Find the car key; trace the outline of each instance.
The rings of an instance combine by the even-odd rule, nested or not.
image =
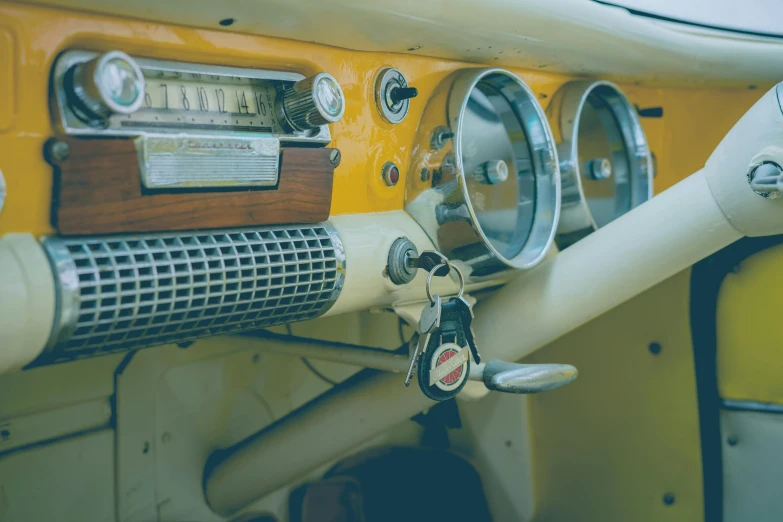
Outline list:
[[[421,269],[429,273],[436,267],[438,267],[434,275],[440,277],[446,277],[450,272],[451,268],[447,258],[439,252],[435,251],[424,251],[417,257],[413,256],[409,256],[406,261],[409,267]]]
[[[475,335],[472,326],[472,321],[474,317],[472,306],[463,295],[457,297],[450,300],[455,302],[461,318],[461,322],[464,335],[472,354],[475,363],[478,364],[481,362],[481,357],[476,344]]]
[[[405,381],[405,387],[409,386],[411,381],[413,372],[420,354],[423,353],[427,346],[432,332],[437,330],[440,326],[441,306],[441,298],[436,294],[423,309],[419,322],[419,338],[415,349],[411,357],[410,364]]]

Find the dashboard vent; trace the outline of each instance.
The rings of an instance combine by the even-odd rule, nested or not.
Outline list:
[[[343,246],[336,232],[328,224],[312,225],[106,237],[48,238],[43,243],[53,265],[58,286],[58,316],[47,351],[36,364],[45,364],[170,343],[179,343],[199,338],[315,318],[326,312],[338,297],[344,281],[345,261]]]

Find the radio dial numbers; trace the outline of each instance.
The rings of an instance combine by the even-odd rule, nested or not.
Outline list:
[[[163,78],[147,78],[145,84],[145,94],[144,103],[139,111],[129,116],[130,120],[148,122],[152,124],[163,121],[171,121],[183,123],[215,124],[281,130],[273,109],[276,97],[276,88],[272,85],[245,85],[220,82],[224,77],[209,76],[200,82],[195,76],[202,78],[206,75],[193,75],[193,79]],[[209,119],[205,121],[203,117],[209,115]]]

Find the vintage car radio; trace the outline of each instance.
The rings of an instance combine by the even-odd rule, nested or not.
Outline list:
[[[120,51],[101,53],[74,50],[63,53],[53,67],[51,103],[57,139],[50,144],[47,157],[59,169],[59,182],[55,186],[55,226],[64,234],[144,231],[322,221],[328,217],[333,170],[340,162],[339,150],[322,148],[331,140],[328,124],[339,121],[346,107],[341,87],[331,74],[321,72],[307,78],[296,73],[205,65],[131,57]],[[180,218],[165,218],[173,210]]]
[[[54,68],[54,97],[61,130],[70,135],[135,136],[161,132],[226,134],[249,133],[258,137],[273,137],[284,141],[326,144],[331,140],[328,124],[338,121],[344,113],[344,97],[338,82],[328,73],[320,73],[308,78],[296,73],[236,68],[137,58],[133,58],[118,50],[102,54],[83,51],[69,51],[60,56]]]

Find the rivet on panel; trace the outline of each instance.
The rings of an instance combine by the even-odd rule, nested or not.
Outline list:
[[[665,493],[663,497],[663,503],[668,506],[670,506],[674,504],[676,500],[675,494],[671,493]]]
[[[60,162],[64,161],[68,159],[70,154],[70,149],[69,144],[63,141],[52,141],[49,146],[49,154],[52,161],[56,162]]]
[[[662,347],[660,343],[656,342],[651,342],[653,343],[650,343],[648,348],[650,353],[654,355],[658,355],[662,352]]]

